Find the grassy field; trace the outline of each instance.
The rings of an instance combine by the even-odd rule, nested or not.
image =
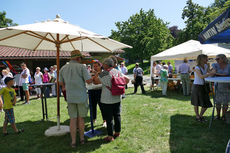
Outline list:
[[[106,131],[101,125],[102,122],[100,112],[96,124],[96,129],[100,130],[104,133],[100,136],[88,139],[88,142],[84,145],[78,145],[76,149],[74,150],[70,148],[70,136],[68,135],[57,137],[48,137],[44,136],[45,130],[51,126],[57,125],[54,118],[56,115],[56,99],[52,98],[48,99],[48,113],[51,120],[49,121],[39,121],[42,119],[41,106],[40,100],[31,100],[31,105],[23,105],[19,102],[15,108],[15,113],[17,125],[20,128],[24,127],[25,131],[22,135],[15,135],[9,125],[7,131],[11,134],[5,137],[0,134],[0,153],[7,153],[68,153],[77,152],[82,153],[86,152],[103,153],[180,153],[224,153],[229,137],[230,130],[229,125],[222,121],[214,121],[211,129],[208,129],[208,122],[204,123],[196,122],[192,106],[190,104],[190,98],[182,96],[180,93],[174,92],[168,92],[168,97],[162,97],[160,91],[149,92],[145,95],[138,94],[134,95],[132,94],[133,88],[127,90],[127,96],[122,103],[122,129],[121,136],[112,143],[105,143],[102,138],[106,135]],[[66,108],[66,104],[61,98],[61,119],[62,125],[68,125],[69,121]],[[4,118],[3,113],[0,113],[0,129],[2,132],[2,126]],[[86,118],[86,131],[90,130],[90,122],[89,118]],[[210,120],[211,109],[209,109],[205,115]]]

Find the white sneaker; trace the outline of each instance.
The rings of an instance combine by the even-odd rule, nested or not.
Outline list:
[[[29,100],[28,102],[24,103],[26,104],[30,104]]]
[[[106,129],[107,125],[105,121],[103,124],[103,128],[104,126]]]

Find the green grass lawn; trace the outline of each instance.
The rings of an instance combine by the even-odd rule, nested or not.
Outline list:
[[[211,129],[208,129],[208,122],[204,123],[199,123],[194,120],[195,117],[192,106],[190,104],[190,98],[182,96],[180,93],[174,92],[168,92],[168,97],[162,97],[160,91],[149,92],[145,95],[138,94],[134,95],[132,94],[133,88],[127,89],[127,96],[122,102],[122,129],[121,136],[113,142],[109,143],[105,143],[102,138],[106,136],[106,130],[101,126],[102,120],[99,112],[98,119],[96,123],[96,129],[100,130],[104,133],[100,136],[88,139],[88,142],[84,145],[78,145],[76,150],[70,149],[70,136],[68,135],[57,137],[48,137],[44,136],[45,130],[51,126],[55,126],[56,122],[55,118],[56,114],[56,99],[52,98],[48,99],[48,113],[51,120],[49,121],[42,121],[41,104],[40,100],[31,100],[31,105],[22,105],[19,102],[15,108],[16,123],[19,128],[24,128],[25,132],[20,135],[15,135],[9,125],[7,131],[11,134],[5,137],[0,134],[0,153],[53,153],[55,152],[60,153],[83,152],[106,153],[170,153],[224,153],[229,137],[230,130],[229,125],[222,121],[214,121]],[[66,108],[66,104],[62,98],[61,100],[61,119],[62,125],[68,125],[69,121]],[[4,118],[4,114],[0,112],[0,129],[2,132],[2,126]],[[89,118],[86,118],[86,131],[90,130],[90,122]],[[209,109],[205,115],[209,120],[210,118],[212,109]]]

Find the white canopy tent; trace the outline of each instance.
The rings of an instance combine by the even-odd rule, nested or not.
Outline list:
[[[220,54],[224,54],[228,57],[230,57],[230,49],[226,49],[213,44],[202,44],[198,41],[194,40],[190,40],[188,41],[183,43],[166,50],[151,57],[151,71],[152,69],[152,65],[153,61],[164,60],[183,60],[184,58],[191,59],[196,59],[199,54],[204,54],[208,55],[209,58],[215,58],[216,55]]]
[[[202,44],[198,41],[194,40],[190,40],[188,41],[183,43],[166,50],[162,52],[151,57],[151,61],[164,60],[183,60],[184,58],[191,59],[196,59],[199,54],[205,54],[209,56],[210,58],[214,57],[218,54],[224,54],[228,57],[230,57],[230,50],[225,48],[210,44]]]

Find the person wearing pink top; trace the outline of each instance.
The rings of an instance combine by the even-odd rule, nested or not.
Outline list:
[[[51,78],[49,73],[48,72],[48,68],[45,67],[44,70],[43,79],[43,83],[49,83],[49,82]],[[48,88],[51,88],[47,86],[45,89],[45,95],[46,97],[50,97],[50,89]]]

